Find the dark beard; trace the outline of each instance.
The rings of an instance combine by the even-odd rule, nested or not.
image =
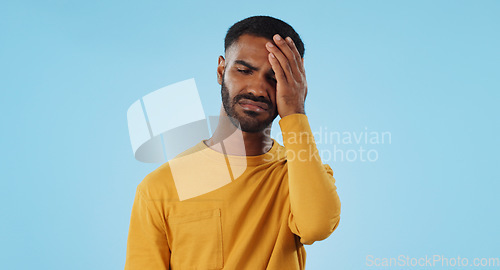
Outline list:
[[[252,94],[245,94],[237,95],[233,98],[231,102],[228,90],[224,82],[224,74],[223,76],[221,89],[222,103],[227,115],[234,126],[245,132],[253,133],[260,132],[269,127],[270,125],[278,115],[277,111],[270,101],[262,97],[257,97]],[[240,115],[235,111],[235,107],[240,99],[248,99],[254,101],[267,103],[269,106],[268,112],[270,113],[268,118],[263,121],[259,121],[256,117],[260,114],[252,111],[244,111],[245,115]]]

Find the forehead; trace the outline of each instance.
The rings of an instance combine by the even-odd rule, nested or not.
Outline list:
[[[226,60],[230,60],[232,62],[235,60],[244,59],[249,60],[253,60],[257,62],[264,61],[268,62],[268,55],[269,53],[264,45],[268,42],[272,42],[272,41],[263,37],[259,37],[251,35],[245,34],[240,36],[238,40],[232,44],[226,52]]]

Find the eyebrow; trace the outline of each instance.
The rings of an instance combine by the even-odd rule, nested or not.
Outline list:
[[[260,69],[256,67],[255,67],[249,63],[243,60],[235,60],[236,65],[237,64],[240,64],[254,71],[258,71]],[[270,70],[267,72],[270,73],[271,75],[275,75],[275,73],[273,69],[271,67]]]
[[[252,70],[257,71],[260,69],[258,68],[253,66],[249,63],[243,60],[235,60],[235,63],[243,65]]]

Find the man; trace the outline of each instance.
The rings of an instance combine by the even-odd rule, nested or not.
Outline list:
[[[223,103],[217,128],[211,138],[203,141],[161,166],[146,177],[138,187],[131,218],[125,269],[305,269],[305,255],[304,245],[327,238],[337,227],[340,217],[340,205],[331,168],[321,162],[304,109],[307,87],[303,63],[304,47],[299,35],[285,22],[268,16],[254,16],[238,22],[229,29],[225,39],[225,57],[219,56],[217,76],[221,89]],[[279,122],[283,136],[284,147],[269,137],[269,129],[278,114],[282,118]]]

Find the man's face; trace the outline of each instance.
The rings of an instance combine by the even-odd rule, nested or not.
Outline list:
[[[268,59],[268,52],[265,46],[266,42],[271,41],[265,38],[248,35],[242,35],[226,52],[226,59],[219,57],[218,78],[221,85],[222,103],[227,114],[233,124],[245,132],[259,132],[270,126],[278,114],[275,100],[276,96],[276,82],[273,71]]]

